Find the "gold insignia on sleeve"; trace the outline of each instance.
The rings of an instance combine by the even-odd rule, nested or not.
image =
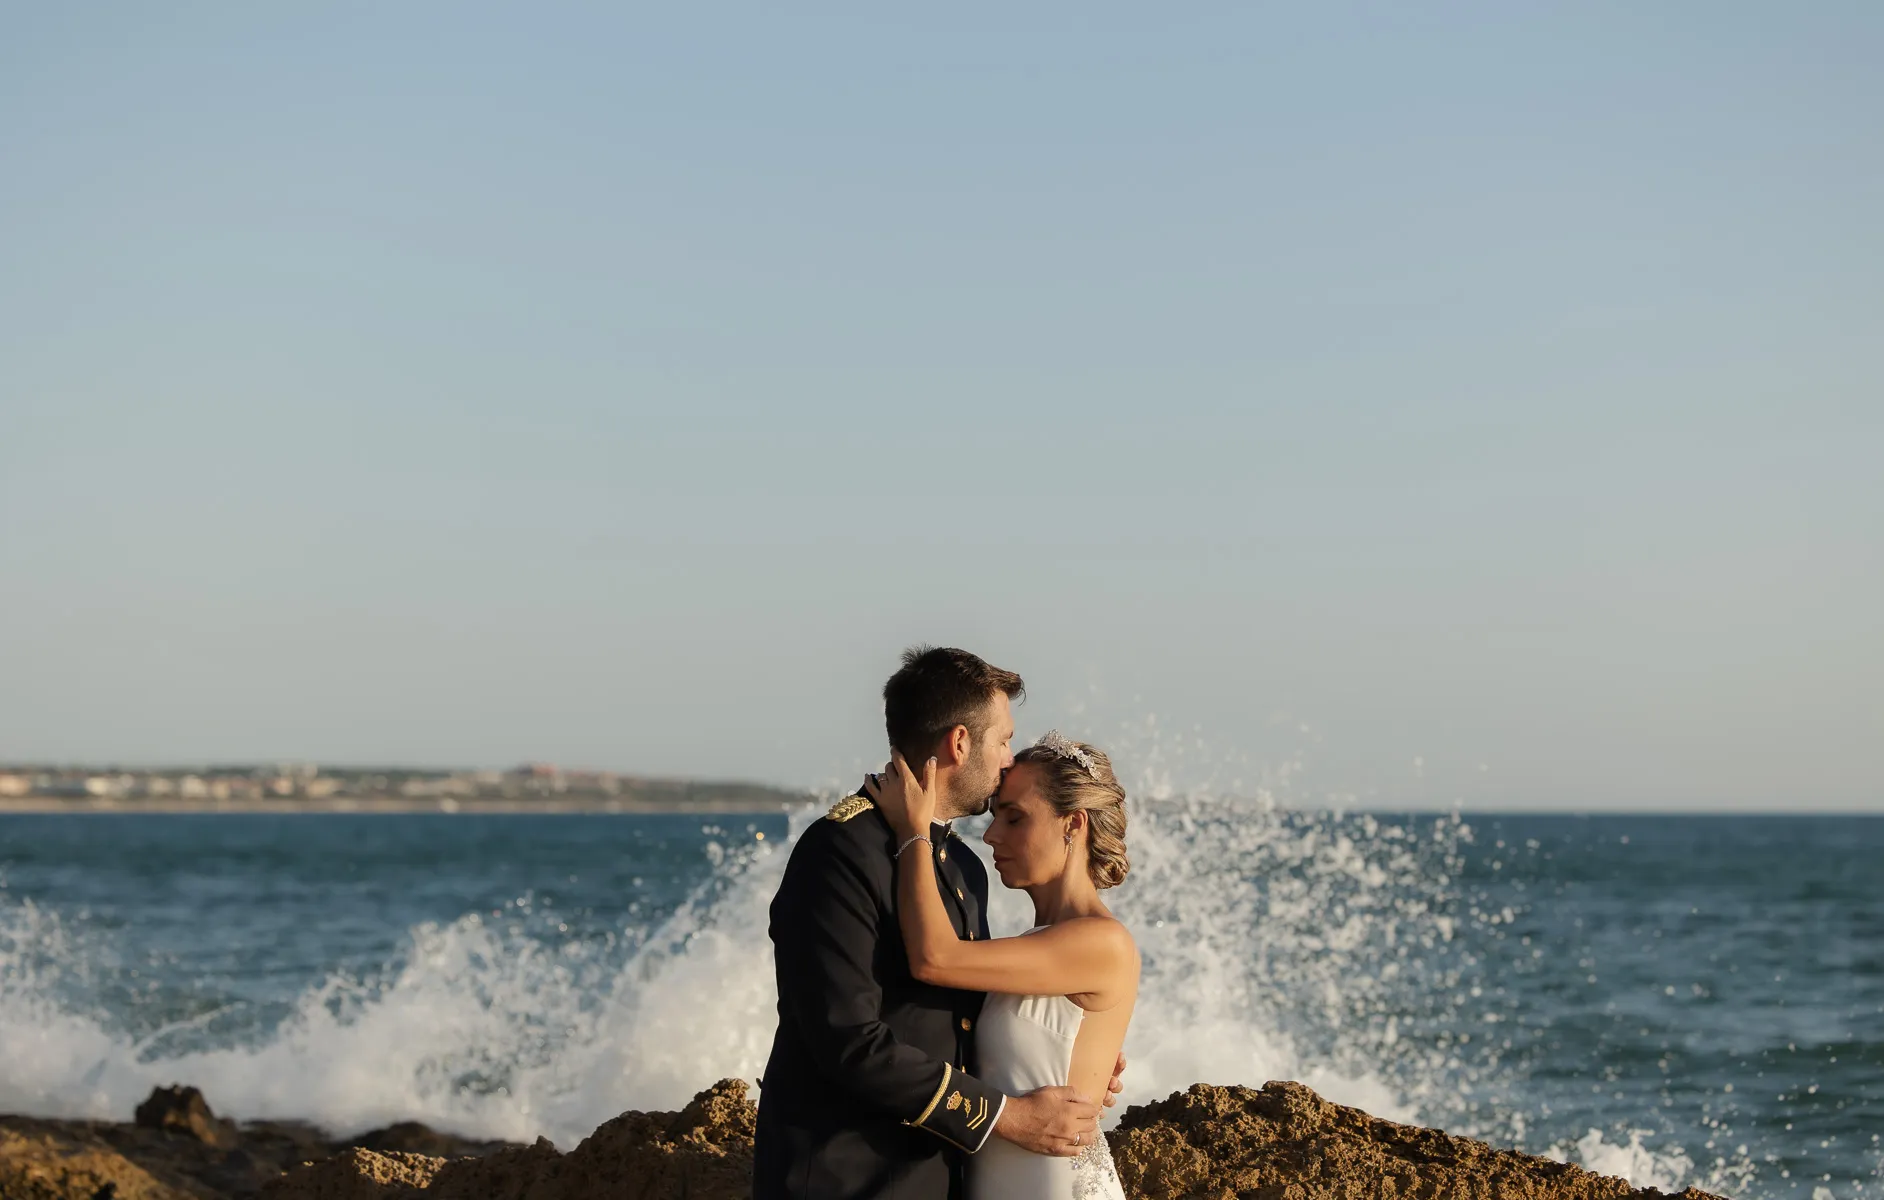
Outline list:
[[[964,1108],[965,1104],[962,1094],[958,1091],[954,1091],[949,1094],[945,1106],[947,1111],[952,1112]]]
[[[873,802],[865,795],[853,795],[840,800],[829,809],[826,815],[826,819],[838,822],[846,822],[873,808]]]
[[[986,1121],[988,1113],[988,1102],[986,1097],[980,1097],[977,1103],[977,1110],[975,1116],[967,1122],[967,1129],[976,1130]]]

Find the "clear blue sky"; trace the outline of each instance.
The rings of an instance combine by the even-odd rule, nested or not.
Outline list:
[[[876,7],[469,5],[11,5],[0,31],[0,757],[161,762],[263,758],[504,765],[528,757],[646,772],[819,783],[879,754],[876,689],[907,641],[961,643],[1029,677],[1023,736],[1056,724],[1113,744],[1179,783],[1288,777],[1289,795],[1501,807],[1884,807],[1884,5],[1860,4],[983,6],[917,16]]]

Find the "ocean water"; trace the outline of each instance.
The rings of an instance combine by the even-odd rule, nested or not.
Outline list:
[[[1334,1099],[1668,1187],[1693,1184],[1741,1198],[1884,1196],[1884,818],[1390,815],[1295,812],[1262,795],[1249,799],[1174,796],[1137,804],[1130,834],[1133,873],[1114,898],[1145,954],[1144,990],[1130,1039],[1126,1103],[1155,1099],[1190,1083],[1302,1079]],[[758,1075],[773,1031],[765,909],[793,835],[820,810],[785,817],[353,815],[0,816],[0,1111],[124,1118],[154,1083],[193,1082],[226,1114],[308,1118],[343,1132],[410,1117],[469,1133],[522,1139],[544,1134],[566,1147],[622,1108],[674,1107],[717,1077]],[[1031,916],[1024,899],[996,891],[996,932],[1019,932]]]

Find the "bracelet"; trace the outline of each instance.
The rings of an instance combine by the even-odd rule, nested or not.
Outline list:
[[[933,848],[933,844],[927,836],[918,834],[903,842],[898,848],[893,857],[899,861],[902,853],[918,841],[928,844]]]

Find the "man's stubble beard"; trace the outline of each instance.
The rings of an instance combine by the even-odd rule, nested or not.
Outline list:
[[[1001,773],[996,771],[986,779],[970,779],[960,776],[953,782],[948,799],[949,815],[941,816],[941,820],[952,820],[957,818],[983,815],[990,810],[993,797],[1000,787]]]

